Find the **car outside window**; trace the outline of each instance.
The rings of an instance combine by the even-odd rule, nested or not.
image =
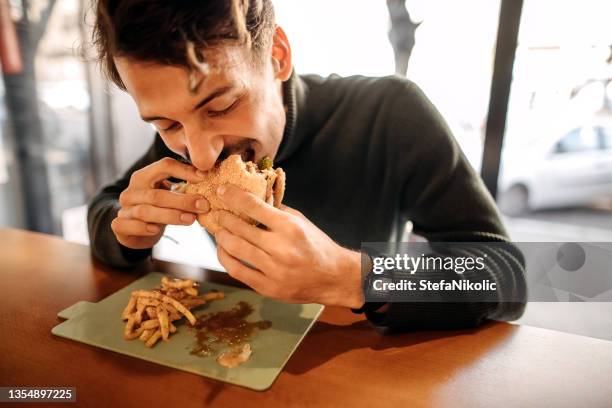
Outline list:
[[[597,129],[600,140],[600,145],[601,149],[606,150],[612,150],[612,127],[598,127]]]
[[[567,134],[556,144],[555,151],[557,153],[570,153],[597,150],[599,145],[597,135],[592,127],[587,127],[583,128],[578,128],[574,129]]]

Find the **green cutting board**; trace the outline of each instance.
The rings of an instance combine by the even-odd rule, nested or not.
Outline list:
[[[223,299],[211,302],[193,310],[196,317],[204,313],[212,313],[233,308],[240,300],[252,304],[254,311],[246,320],[251,321],[267,320],[273,323],[270,329],[258,331],[251,340],[252,355],[248,361],[235,368],[225,368],[216,363],[216,356],[200,357],[189,354],[195,342],[195,331],[191,330],[183,318],[177,325],[178,331],[170,337],[168,342],[160,341],[152,348],[147,348],[140,340],[127,341],[123,339],[124,322],[120,318],[122,310],[126,306],[132,291],[140,289],[151,289],[158,285],[163,274],[154,272],[145,276],[97,303],[79,302],[58,313],[58,317],[68,319],[52,329],[52,334],[105,349],[196,374],[257,390],[264,390],[270,387],[290,357],[323,310],[323,306],[316,304],[286,304],[266,298],[251,290],[210,283],[201,284],[199,293],[206,293],[212,290],[222,291],[227,296]]]

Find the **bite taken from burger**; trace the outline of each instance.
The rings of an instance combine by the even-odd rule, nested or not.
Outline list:
[[[209,233],[214,234],[221,229],[218,220],[219,215],[225,211],[233,213],[249,223],[256,225],[256,221],[243,214],[237,214],[228,208],[217,195],[216,191],[219,186],[226,184],[231,184],[249,192],[269,204],[279,208],[282,202],[285,189],[285,172],[280,168],[273,169],[271,158],[265,157],[257,163],[246,161],[238,154],[232,154],[206,173],[202,182],[196,183],[187,183],[184,187],[184,193],[203,195],[210,204],[210,212],[198,215],[198,221]]]

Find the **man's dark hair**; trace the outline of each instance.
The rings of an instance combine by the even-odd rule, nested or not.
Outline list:
[[[125,89],[114,62],[114,57],[119,56],[131,58],[138,61],[146,61],[172,65],[197,68],[204,59],[201,50],[227,42],[241,43],[251,48],[256,59],[269,46],[275,25],[273,8],[271,0],[209,0],[205,1],[183,0],[99,0],[95,6],[95,22],[92,39],[104,74],[121,89]],[[188,53],[190,47],[195,51],[195,55]]]

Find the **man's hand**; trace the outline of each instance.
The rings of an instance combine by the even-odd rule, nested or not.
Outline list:
[[[327,305],[337,305],[357,308],[362,306],[364,300],[361,283],[360,254],[341,247],[299,212],[286,206],[280,209],[271,206],[255,196],[232,185],[220,186],[217,192],[226,205],[236,212],[250,217],[267,227],[267,229],[259,228],[228,212],[223,212],[219,217],[219,223],[223,228],[215,236],[217,242],[219,260],[231,276],[245,283],[264,296],[292,303],[319,303]]]
[[[179,225],[191,225],[196,218],[196,213],[206,213],[209,209],[209,203],[204,197],[197,195],[191,195],[172,192],[168,190],[167,179],[171,177],[197,183],[202,181],[202,174],[194,167],[169,158],[165,158],[136,171],[132,174],[128,188],[121,193],[119,200],[121,207],[116,218],[111,222],[111,227],[119,242],[124,246],[135,249],[151,248],[158,242],[162,235],[166,225],[170,224]]]

